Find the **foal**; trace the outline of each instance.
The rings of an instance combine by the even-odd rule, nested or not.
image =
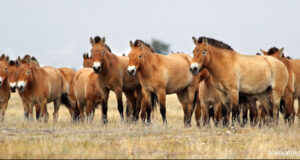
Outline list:
[[[141,117],[145,122],[145,113],[147,109],[147,120],[150,124],[150,116],[151,112],[150,101],[150,96],[152,92],[157,94],[160,107],[160,111],[164,124],[167,125],[166,112],[166,94],[176,93],[178,98],[181,103],[183,107],[184,113],[184,121],[185,125],[189,127],[191,122],[191,118],[194,107],[193,105],[195,100],[197,87],[198,87],[198,79],[190,73],[189,68],[192,58],[186,54],[181,53],[165,55],[156,54],[153,49],[149,45],[144,42],[140,40],[137,40],[133,43],[130,41],[131,50],[129,54],[129,60],[128,73],[132,76],[138,76],[142,89],[143,98],[142,101],[142,110]]]
[[[8,101],[10,97],[10,90],[8,76],[7,72],[8,70],[9,57],[2,54],[0,58],[0,120],[1,122],[4,121],[4,117],[5,113],[8,103]]]
[[[40,67],[37,62],[31,61],[30,55],[27,55],[20,61],[20,65],[17,71],[18,73],[17,89],[18,89],[23,104],[27,110],[30,119],[32,119],[33,105],[36,105],[37,120],[40,114],[46,123],[48,120],[47,103],[54,102],[54,111],[53,115],[54,121],[57,121],[58,111],[61,102],[61,98],[63,87],[62,89],[63,84],[61,75],[57,69],[49,66],[44,67]]]

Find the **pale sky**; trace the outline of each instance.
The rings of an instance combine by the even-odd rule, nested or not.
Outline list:
[[[114,53],[121,55],[130,51],[129,40],[141,39],[149,42],[153,37],[170,44],[170,50],[175,52],[182,51],[191,54],[194,47],[192,37],[206,36],[220,40],[228,44],[237,51],[244,54],[254,54],[261,49],[267,50],[271,47],[285,47],[285,54],[300,59],[300,30],[300,1],[294,0],[226,0],[221,1],[215,0],[206,1],[194,0],[108,0],[104,1],[98,0],[0,0],[0,53],[5,53],[14,59],[19,55],[29,54],[36,56],[41,65],[61,66],[80,68],[82,64],[82,53],[90,51],[89,37],[98,35],[106,37],[106,41]]]

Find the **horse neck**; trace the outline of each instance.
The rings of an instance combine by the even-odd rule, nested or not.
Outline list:
[[[140,69],[140,73],[139,75],[145,78],[150,77],[148,76],[153,76],[154,72],[153,74],[153,69],[154,65],[157,66],[158,64],[155,65],[154,62],[155,64],[155,59],[159,58],[156,56],[159,56],[155,53],[146,53],[145,56],[146,54],[145,59],[146,59],[143,64],[144,65],[139,66],[141,67]]]
[[[112,53],[107,54],[104,58],[104,62],[103,67],[101,73],[102,76],[109,75],[110,75],[111,72],[112,74],[112,69],[113,71],[115,67],[118,62],[116,62],[117,58],[117,56]]]
[[[5,93],[9,92],[10,87],[9,84],[8,78],[6,75],[6,78],[4,80],[2,85],[0,89],[1,92]]]
[[[28,81],[28,85],[27,83],[28,86],[26,87],[28,91],[34,91],[35,87],[36,89],[37,84],[39,84],[39,80],[40,81],[42,80],[38,78],[46,78],[44,77],[43,77],[41,72],[42,68],[39,67],[34,65],[35,66],[31,66],[32,75]]]
[[[213,77],[215,79],[217,79],[222,78],[217,76],[221,75],[220,73],[224,72],[224,68],[227,66],[229,66],[229,63],[227,62],[231,62],[231,66],[234,60],[233,60],[236,54],[236,53],[230,50],[222,49],[215,47],[211,46],[209,49],[210,55],[210,59],[208,63],[206,64],[205,65],[209,72]],[[230,61],[227,60],[230,59]]]

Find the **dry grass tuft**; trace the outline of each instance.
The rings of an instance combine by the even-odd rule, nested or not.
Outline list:
[[[171,95],[167,97],[167,109],[168,127],[163,127],[161,118],[158,110],[154,115],[151,126],[143,126],[140,122],[135,125],[121,124],[114,95],[110,97],[108,115],[109,123],[106,127],[100,124],[100,109],[96,110],[95,118],[91,125],[83,124],[70,124],[70,116],[66,108],[62,106],[59,112],[59,119],[57,124],[53,124],[52,115],[50,122],[47,124],[36,122],[28,122],[24,120],[22,104],[17,94],[13,94],[6,113],[6,117],[4,122],[0,124],[0,158],[299,158],[300,154],[300,145],[299,122],[290,128],[282,123],[282,116],[279,127],[275,128],[266,127],[260,128],[247,126],[243,128],[238,127],[230,128],[214,127],[197,129],[193,118],[193,127],[188,129],[183,127],[183,111],[175,95]],[[277,151],[299,151],[298,155],[294,153],[289,155],[282,156],[276,155]],[[53,106],[49,104],[48,109],[50,116],[53,112]]]

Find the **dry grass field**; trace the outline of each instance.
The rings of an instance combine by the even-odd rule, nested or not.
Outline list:
[[[71,124],[69,113],[65,107],[61,106],[58,123],[54,125],[52,117],[53,109],[52,104],[47,106],[51,118],[48,124],[36,122],[28,122],[24,120],[21,102],[17,94],[13,94],[9,103],[4,123],[0,123],[0,158],[300,158],[300,132],[298,119],[293,127],[289,127],[283,124],[282,116],[279,127],[274,128],[264,127],[260,128],[247,126],[243,128],[239,127],[219,128],[212,126],[208,128],[197,128],[193,119],[192,128],[184,128],[183,121],[183,113],[180,105],[175,95],[169,95],[167,98],[167,109],[168,127],[164,127],[158,109],[154,114],[151,126],[145,126],[140,123],[133,125],[120,122],[115,100],[114,95],[110,95],[108,115],[109,125],[103,126],[100,122],[101,111],[97,108],[94,120],[92,124]]]

